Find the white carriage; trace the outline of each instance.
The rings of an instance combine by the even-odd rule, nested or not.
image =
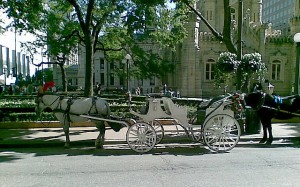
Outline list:
[[[178,106],[169,98],[165,97],[159,97],[153,95],[149,97],[146,108],[148,112],[141,113],[131,110],[130,113],[140,118],[140,120],[134,120],[133,124],[129,126],[126,138],[128,144],[131,149],[137,152],[142,153],[148,152],[155,147],[155,145],[161,142],[164,136],[164,128],[161,121],[170,121],[175,125],[179,125],[183,128],[187,135],[191,137],[195,141],[204,142],[212,151],[228,151],[235,147],[240,138],[241,131],[239,123],[235,118],[235,113],[232,109],[236,104],[232,94],[215,101],[211,101],[203,102],[202,105],[195,116],[188,118],[188,112],[186,108]],[[202,124],[196,124],[200,122]]]

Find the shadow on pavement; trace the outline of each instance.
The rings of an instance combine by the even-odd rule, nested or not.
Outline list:
[[[33,154],[34,157],[39,157],[56,155],[75,156],[87,155],[98,156],[113,156],[136,155],[142,155],[137,153],[130,149],[126,143],[120,143],[114,144],[114,142],[111,142],[105,145],[104,144],[104,149],[97,149],[93,147],[93,141],[87,141],[80,144],[73,143],[69,149],[57,146],[53,147],[49,146],[45,147],[45,146],[29,148],[27,147],[0,149],[0,163],[7,162],[7,163],[12,162],[15,160],[22,159],[19,154]],[[214,153],[204,146],[198,143],[173,143],[169,142],[165,143],[163,143],[158,145],[148,153],[144,153],[143,155],[159,155],[192,156],[199,156],[207,154],[227,154],[225,153]],[[260,144],[251,142],[243,142],[239,144],[233,149],[240,148],[261,148],[265,149],[287,147],[295,147],[300,148],[300,137],[295,137],[286,142],[280,143],[276,142],[271,145]],[[294,142],[298,142],[298,144],[294,144]],[[227,153],[230,154],[230,152]]]
[[[198,156],[206,154],[212,154],[214,153],[198,144],[180,144],[172,144],[164,145],[166,144],[159,145],[147,153],[140,154],[135,152],[129,148],[128,144],[109,144],[104,146],[104,149],[96,149],[90,145],[84,146],[83,145],[69,148],[68,149],[61,147],[51,147],[19,148],[14,148],[0,149],[0,163],[7,162],[12,162],[15,160],[22,159],[19,154],[33,154],[34,157],[50,156],[54,155],[77,156],[85,155],[100,156],[113,156],[136,155],[172,155],[179,156],[177,155],[188,156]]]

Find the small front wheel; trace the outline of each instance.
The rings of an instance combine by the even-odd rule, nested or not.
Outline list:
[[[138,122],[129,127],[129,128],[126,135],[126,139],[128,144],[130,148],[136,152],[141,153],[145,153],[153,149],[156,144],[156,140],[157,136],[155,131],[153,127],[150,125],[146,123],[142,122]]]
[[[219,151],[223,151],[225,152],[230,150],[235,147],[238,142],[239,141],[241,132],[239,124],[236,119],[229,115],[223,114],[218,114],[214,116],[213,116],[209,119],[207,121],[204,125],[203,134],[205,143],[211,150],[219,152]]]
[[[151,122],[151,124],[155,131],[157,137],[156,138],[156,144],[158,144],[163,140],[164,136],[164,129],[162,125],[158,120],[155,120]]]

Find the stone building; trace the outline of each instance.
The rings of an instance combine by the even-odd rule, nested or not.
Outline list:
[[[207,26],[192,12],[189,22],[185,25],[188,31],[188,36],[183,43],[178,46],[174,60],[175,66],[175,70],[173,74],[168,75],[167,82],[163,83],[154,77],[150,80],[135,80],[130,76],[128,82],[129,90],[133,91],[135,87],[141,87],[144,94],[160,90],[163,84],[180,91],[181,96],[192,97],[211,97],[224,93],[224,87],[216,87],[214,83],[214,77],[215,65],[221,52],[227,51],[224,44],[217,40],[210,32]],[[285,27],[285,32],[273,28],[271,22],[263,22],[263,2],[273,0],[243,0],[243,27],[242,25],[243,54],[256,52],[260,53],[268,69],[266,79],[275,86],[274,92],[283,95],[289,95],[294,93],[296,58],[296,45],[293,41],[293,37],[295,33],[300,32],[300,13],[299,0],[293,0],[293,14],[291,18],[285,22],[290,26],[287,30]],[[106,61],[103,54],[100,52],[95,54],[94,83],[98,83],[107,88],[126,88],[126,84],[127,78],[117,77],[112,73],[115,66],[126,68],[135,68],[130,65],[130,59],[124,59],[123,61],[113,65]],[[195,6],[216,30],[222,31],[223,27],[223,1],[219,0],[199,0]],[[84,87],[84,51],[79,51],[78,87]],[[238,6],[239,0],[231,0],[233,29],[232,33],[236,38],[237,30]],[[151,48],[154,52],[158,48],[153,44],[143,44],[145,48]],[[227,91],[235,91],[235,85],[228,85]]]
[[[286,21],[290,24],[290,32],[284,35],[280,30],[273,29],[271,23],[262,23],[262,14],[263,0],[243,0],[243,25],[242,30],[243,50],[243,54],[257,52],[262,55],[262,59],[265,63],[268,69],[265,79],[275,86],[274,92],[281,95],[288,95],[293,93],[295,77],[296,46],[293,41],[293,37],[296,32],[300,32],[299,25],[299,18],[300,14],[299,9],[299,1],[294,0],[294,9],[293,17]],[[178,57],[177,68],[176,85],[183,96],[196,97],[209,97],[224,93],[224,88],[217,88],[214,84],[214,72],[215,64],[221,52],[227,51],[224,45],[217,40],[210,32],[206,26],[194,14],[190,16],[190,21],[187,25],[189,33],[188,37],[178,50]],[[223,1],[207,0],[200,0],[197,5],[198,9],[210,23],[215,28],[219,31],[222,31],[223,25]],[[231,5],[232,9],[232,19],[236,20],[238,16],[238,0],[233,0]],[[235,89],[233,85],[229,85],[228,91],[234,91]],[[237,34],[234,30],[232,34]]]

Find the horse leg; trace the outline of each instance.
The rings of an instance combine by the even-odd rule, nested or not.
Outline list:
[[[71,147],[70,146],[70,142],[69,133],[70,122],[66,119],[64,119],[63,122],[63,129],[65,134],[65,138],[66,138],[64,147],[67,148]]]
[[[261,144],[265,143],[267,140],[267,129],[266,120],[263,118],[261,118],[261,122],[263,129],[263,138],[258,142]]]
[[[267,130],[268,128],[269,138],[266,144],[271,145],[273,141],[272,128],[272,126],[271,121],[269,125],[268,123]]]
[[[99,131],[99,134],[95,142],[95,147],[100,149],[104,149],[103,148],[105,133],[105,125],[103,121],[99,122],[96,122],[96,126]]]
[[[271,119],[273,118],[265,118],[264,120],[265,134],[269,133],[269,137],[266,143],[266,144],[270,144],[269,145],[273,142],[272,127],[272,123]]]
[[[265,125],[263,125],[263,138],[258,142],[261,144],[265,143],[267,140],[267,129]]]
[[[263,139],[258,143],[265,143],[266,141],[266,144],[271,144],[273,141],[272,129],[271,122],[272,124],[271,119],[273,118],[265,118],[267,117],[263,118],[262,117],[261,122],[263,126]],[[267,135],[269,132],[269,140],[267,136]]]
[[[65,141],[65,148],[68,148],[70,145],[69,131],[70,123],[66,117],[67,116],[63,113],[62,113],[58,112],[60,113],[55,113],[56,118],[59,120],[62,125],[66,140]]]

